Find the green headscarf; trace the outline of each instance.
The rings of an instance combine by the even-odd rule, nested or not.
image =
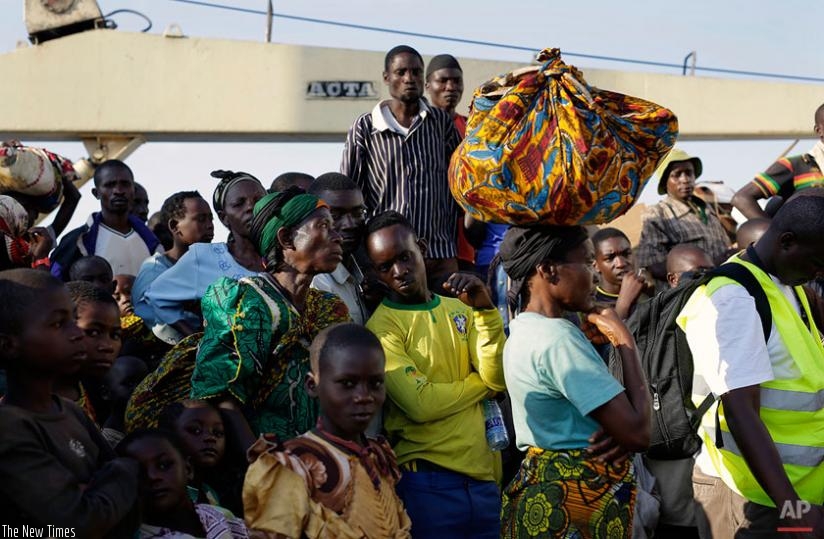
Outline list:
[[[251,226],[251,238],[261,256],[266,256],[277,244],[277,231],[283,227],[291,227],[299,223],[313,212],[318,207],[328,207],[318,196],[305,193],[298,188],[290,188],[283,192],[267,194],[255,204]]]

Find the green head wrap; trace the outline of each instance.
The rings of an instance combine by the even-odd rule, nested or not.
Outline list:
[[[315,195],[307,194],[298,188],[292,187],[283,192],[267,194],[255,204],[250,230],[252,240],[261,255],[268,258],[268,254],[277,246],[277,231],[284,227],[291,227],[299,223],[319,207],[326,207],[326,204]]]

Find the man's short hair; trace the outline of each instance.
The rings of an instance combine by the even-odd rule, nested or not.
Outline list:
[[[42,302],[42,295],[45,291],[63,286],[61,281],[45,271],[25,268],[17,268],[0,272],[0,323],[0,333],[11,334],[20,334],[26,321],[26,315],[28,311]]]
[[[378,338],[369,330],[365,327],[354,323],[339,323],[326,328],[317,335],[310,346],[310,361],[313,372],[317,373],[328,360],[330,355],[334,352],[353,347],[362,348],[373,348],[383,352],[382,346]]]
[[[104,258],[98,255],[89,255],[79,258],[71,264],[69,271],[69,279],[72,281],[76,281],[80,280],[80,273],[82,268],[94,264],[99,264],[107,268],[112,277],[114,276],[113,269],[108,261]]]
[[[95,286],[91,283],[86,281],[71,281],[66,283],[66,287],[76,307],[84,304],[93,303],[100,303],[114,306],[119,311],[119,307],[114,297],[105,291]]]
[[[343,174],[335,172],[330,172],[318,176],[310,186],[307,192],[311,194],[318,195],[323,192],[332,191],[343,191],[356,190],[360,191],[360,187],[350,178]]]
[[[768,229],[779,233],[792,232],[800,242],[808,242],[820,240],[824,226],[824,188],[809,188],[796,196],[792,197],[782,205],[773,218]]]
[[[399,225],[408,229],[413,235],[418,236],[414,228],[408,219],[398,212],[393,210],[389,210],[377,215],[367,223],[366,237],[378,231],[391,226]]]
[[[613,238],[622,238],[631,244],[630,240],[623,231],[613,227],[608,227],[597,230],[591,237],[591,241],[596,249],[600,243]]]
[[[447,54],[441,54],[433,57],[427,65],[425,73],[425,79],[428,81],[433,73],[441,69],[449,68],[450,69],[456,69],[462,72],[462,69],[458,61],[454,56]]]
[[[269,192],[282,192],[293,186],[301,187],[301,183],[311,184],[315,179],[314,177],[306,173],[300,172],[286,172],[278,176],[272,181]]]
[[[111,171],[119,169],[128,171],[134,183],[134,175],[132,170],[123,162],[119,160],[107,160],[98,166],[95,170],[93,178],[95,188],[99,186],[103,178],[103,177]]]
[[[173,219],[178,220],[182,220],[186,214],[185,200],[190,199],[203,199],[202,194],[196,191],[182,191],[174,193],[164,201],[160,211],[160,221],[163,226],[168,227],[169,220]]]
[[[824,104],[822,104],[816,109],[814,117],[814,121],[816,124],[820,123],[824,123]]]
[[[394,58],[400,54],[408,53],[413,55],[417,57],[421,62],[422,65],[424,62],[422,57],[418,51],[411,47],[406,45],[399,45],[394,47],[388,51],[385,57],[384,66],[384,71],[388,72],[391,64]]]

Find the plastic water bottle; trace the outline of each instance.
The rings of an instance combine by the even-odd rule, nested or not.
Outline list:
[[[502,412],[498,403],[493,399],[488,399],[483,401],[483,406],[485,419],[486,435],[489,447],[493,451],[500,451],[506,448],[509,444],[509,437],[503,419]]]

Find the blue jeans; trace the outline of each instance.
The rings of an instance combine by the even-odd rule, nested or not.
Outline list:
[[[454,472],[418,472],[404,471],[401,481],[397,484],[397,491],[412,522],[412,538],[417,539],[498,539],[500,535],[501,494],[495,481],[479,481]]]

